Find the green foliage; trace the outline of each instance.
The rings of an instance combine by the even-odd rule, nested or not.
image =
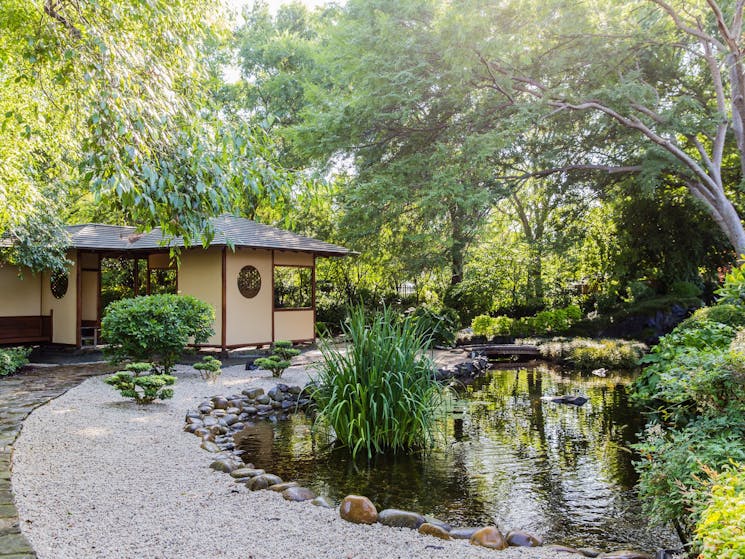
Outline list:
[[[433,363],[426,355],[427,339],[410,317],[400,321],[387,308],[367,321],[364,309],[357,307],[351,311],[349,322],[344,325],[344,332],[351,345],[347,352],[334,349],[327,340],[321,344],[322,362],[319,367],[318,386],[312,395],[318,406],[318,424],[332,427],[338,441],[349,448],[355,457],[362,450],[370,457],[375,453],[426,447],[432,439],[436,412],[441,402],[442,388],[435,379],[436,369]]]
[[[497,336],[524,336],[547,335],[565,332],[582,318],[582,312],[578,305],[571,305],[565,308],[542,311],[533,316],[514,319],[504,316],[491,317],[483,315],[477,316],[471,324],[474,334],[491,338]]]
[[[13,348],[0,348],[0,377],[9,375],[14,373],[29,362],[28,358],[31,353],[32,349],[24,347],[17,347]]]
[[[221,373],[222,362],[212,356],[205,356],[201,361],[194,364],[194,368],[199,371],[202,378],[208,381],[214,382]]]
[[[702,288],[697,284],[690,281],[674,281],[669,287],[668,291],[671,296],[682,298],[699,298],[702,294]]]
[[[742,305],[745,301],[745,264],[732,269],[725,277],[724,283],[716,292],[718,299],[718,303],[725,304],[729,304]]]
[[[705,322],[714,322],[737,328],[745,327],[745,306],[725,303],[701,308],[695,311],[692,316],[680,323],[677,328],[678,330],[693,329],[697,329]]]
[[[116,363],[128,358],[154,361],[164,373],[169,373],[184,350],[189,343],[205,343],[213,333],[214,311],[211,306],[191,296],[171,295],[152,295],[120,300],[110,304],[102,321],[102,335],[110,345],[106,350]]]
[[[597,340],[581,338],[567,339],[558,338],[551,340],[539,342],[539,348],[542,356],[553,361],[564,362],[581,371],[588,371],[599,368],[618,369],[632,369],[638,366],[640,359],[648,349],[646,345],[638,342],[616,339],[601,339]]]
[[[256,359],[255,364],[261,368],[272,372],[273,377],[279,378],[282,374],[291,364],[291,358],[300,354],[300,350],[292,348],[292,342],[283,340],[276,340],[272,348],[273,352],[271,356]]]
[[[104,382],[112,386],[120,392],[123,397],[134,399],[137,404],[148,404],[157,399],[163,400],[172,398],[173,390],[165,387],[175,384],[176,377],[170,375],[153,372],[149,374],[143,374],[149,371],[155,371],[155,366],[151,363],[138,362],[129,364],[122,370],[106,378]]]
[[[428,341],[428,346],[444,346],[448,347],[454,345],[459,323],[459,317],[458,312],[453,309],[449,308],[436,309],[427,305],[422,305],[417,307],[411,315],[411,320],[425,337]]]
[[[723,473],[709,472],[711,486],[709,500],[696,527],[696,540],[700,550],[699,559],[738,559],[745,556],[745,467],[735,464],[724,469]]]

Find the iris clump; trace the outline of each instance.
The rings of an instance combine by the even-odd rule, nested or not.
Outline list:
[[[350,344],[348,351],[340,351],[325,339],[321,344],[322,360],[313,397],[318,407],[317,424],[332,427],[337,441],[349,448],[354,456],[363,450],[370,459],[376,453],[404,451],[425,448],[432,442],[437,413],[442,401],[443,389],[436,379],[436,368],[426,352],[429,342],[428,337],[412,318],[401,318],[387,308],[367,319],[363,307],[351,310],[349,319],[342,328]]]

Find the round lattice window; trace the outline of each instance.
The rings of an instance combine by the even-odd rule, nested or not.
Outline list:
[[[68,277],[67,273],[58,271],[51,274],[50,283],[50,288],[52,293],[54,297],[58,299],[62,299],[67,292],[68,288]]]
[[[258,270],[253,266],[244,266],[239,273],[237,282],[240,293],[247,298],[253,298],[259,293],[261,286],[261,278]]]

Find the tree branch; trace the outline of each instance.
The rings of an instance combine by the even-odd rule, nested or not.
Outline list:
[[[75,39],[81,39],[81,31],[76,27],[57,10],[61,3],[56,0],[46,0],[44,7],[44,12],[49,16],[61,24],[66,28]]]

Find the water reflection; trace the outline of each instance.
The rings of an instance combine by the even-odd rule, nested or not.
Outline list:
[[[426,456],[378,456],[370,463],[351,460],[345,450],[330,450],[322,438],[311,433],[311,421],[300,413],[276,424],[260,422],[244,431],[236,441],[251,462],[288,480],[295,480],[337,500],[350,493],[367,494],[379,508],[395,507],[415,510],[458,525],[477,525],[494,522],[505,528],[520,528],[542,535],[550,542],[605,547],[628,546],[649,549],[676,544],[675,537],[666,530],[648,530],[631,487],[636,480],[631,462],[633,458],[627,448],[643,421],[628,403],[627,387],[632,378],[625,376],[594,377],[564,376],[542,369],[496,370],[466,389],[443,415],[440,444]],[[550,403],[540,398],[565,394],[581,394],[590,400],[582,407]]]

